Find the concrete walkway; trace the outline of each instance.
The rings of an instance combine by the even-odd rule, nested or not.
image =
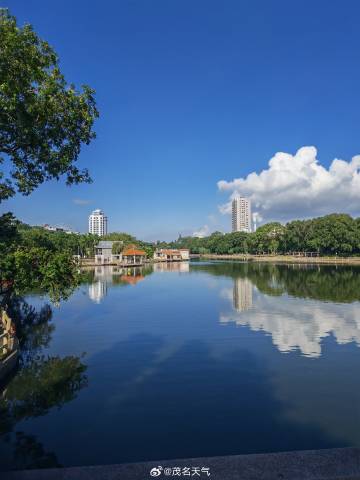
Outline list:
[[[7,473],[0,473],[1,480],[141,480],[154,478],[161,479],[176,479],[197,478],[215,480],[335,480],[360,480],[360,448],[343,448],[337,449],[289,452],[283,453],[246,455],[203,458],[174,460],[116,465],[76,467],[58,469],[22,471]],[[159,473],[159,475],[149,474],[153,468],[153,473]]]

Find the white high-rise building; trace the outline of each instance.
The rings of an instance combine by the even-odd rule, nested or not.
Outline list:
[[[243,197],[237,196],[239,197],[234,198],[232,202],[232,231],[235,232],[241,231],[246,232],[252,232],[251,215],[251,203],[249,199]]]
[[[107,235],[108,219],[100,209],[98,209],[93,211],[89,217],[89,233],[101,236]]]

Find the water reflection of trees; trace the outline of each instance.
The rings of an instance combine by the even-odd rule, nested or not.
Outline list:
[[[271,334],[273,344],[282,352],[298,350],[304,355],[311,357],[320,357],[322,353],[322,340],[331,335],[339,345],[354,342],[360,346],[359,304],[353,302],[360,299],[360,270],[351,267],[339,268],[330,266],[318,267],[299,265],[239,264],[218,264],[195,266],[214,274],[230,276],[233,280],[233,288],[224,288],[220,294],[232,302],[232,311],[220,313],[220,324],[234,323],[238,325],[247,326],[253,331],[262,331]],[[255,288],[264,295],[256,295],[253,302],[253,292]],[[286,293],[290,296],[281,296]]]
[[[9,295],[6,299],[6,309],[15,324],[20,347],[18,365],[15,371],[5,379],[0,379],[0,436],[7,445],[6,449],[11,449],[13,459],[0,459],[0,468],[31,468],[59,466],[56,456],[53,452],[47,452],[39,441],[35,437],[17,430],[17,424],[23,420],[45,415],[52,409],[61,407],[75,398],[80,390],[87,385],[86,367],[78,356],[47,356],[42,351],[49,346],[55,327],[52,321],[52,310],[50,305],[46,304],[37,310],[22,297]]]
[[[216,276],[225,276],[233,278],[247,278],[256,286],[259,291],[265,294],[276,296],[286,293],[296,297],[315,299],[325,301],[348,303],[360,300],[360,268],[350,266],[321,266],[297,264],[293,265],[282,265],[259,263],[199,263],[190,266],[195,270],[201,270]]]
[[[36,437],[33,435],[28,435],[23,432],[16,432],[14,443],[14,452],[13,456],[14,460],[13,464],[19,469],[28,468],[26,469],[39,468],[52,468],[61,467],[54,452],[47,452],[41,443],[37,441]]]

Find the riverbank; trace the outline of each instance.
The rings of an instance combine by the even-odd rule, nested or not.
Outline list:
[[[79,263],[80,267],[89,267],[110,266],[114,266],[122,268],[127,268],[143,266],[150,265],[158,264],[175,263],[180,264],[178,263],[188,262],[189,259],[163,260],[155,259],[157,260],[151,259],[147,259],[143,262],[137,262],[133,263],[118,261],[101,262],[101,263],[97,262],[92,258],[84,258],[86,259],[81,259]]]
[[[287,255],[255,255],[233,254],[224,255],[210,254],[201,254],[193,257],[194,258],[199,258],[217,260],[237,260],[249,262],[283,263],[290,264],[300,263],[301,264],[323,264],[340,265],[344,264],[351,265],[360,265],[360,257],[341,257],[337,256],[327,257],[310,257]]]

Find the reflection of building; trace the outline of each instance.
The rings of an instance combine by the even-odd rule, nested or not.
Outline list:
[[[139,281],[144,280],[145,277],[142,275],[135,274],[131,274],[127,273],[129,274],[125,274],[120,277],[121,281],[122,281],[125,283],[132,285],[136,285]]]
[[[253,288],[252,284],[250,280],[246,278],[235,278],[233,288],[233,305],[234,309],[240,312],[246,310],[250,309],[252,307],[253,299]]]
[[[107,285],[106,281],[100,280],[98,280],[93,283],[89,285],[89,298],[96,303],[100,303],[102,299],[106,296],[107,292]]]
[[[157,249],[154,253],[154,260],[159,261],[184,261],[189,260],[190,255],[189,254],[189,250],[187,249]]]
[[[95,266],[94,273],[94,280],[92,284],[90,284],[88,290],[89,298],[96,303],[101,303],[102,299],[107,295],[109,285],[129,284],[134,285],[145,278],[144,273],[144,267],[133,267],[109,266],[111,265],[103,266]]]
[[[153,267],[153,271],[156,272],[172,271],[176,271],[182,273],[188,273],[189,271],[189,263],[187,262],[176,262],[172,263],[168,262],[157,262],[159,263],[154,263]]]
[[[89,217],[89,233],[92,234],[102,236],[107,235],[108,219],[100,209],[98,209],[93,211],[91,215]]]
[[[235,232],[243,231],[244,232],[251,232],[251,204],[250,200],[243,197],[237,196],[239,197],[234,198],[232,202],[232,231]]]

